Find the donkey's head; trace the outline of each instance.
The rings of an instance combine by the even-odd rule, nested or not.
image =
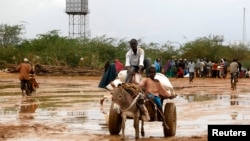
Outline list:
[[[120,83],[117,87],[113,87],[115,88],[111,91],[112,99],[112,101],[120,106],[121,109],[125,109],[129,107],[133,101],[133,98],[130,93],[128,93],[124,88],[123,89],[121,84]]]

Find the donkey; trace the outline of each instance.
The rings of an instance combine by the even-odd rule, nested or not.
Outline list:
[[[112,101],[116,104],[120,106],[120,108],[122,120],[121,129],[122,127],[122,134],[121,139],[124,140],[125,138],[125,123],[127,118],[129,117],[134,119],[134,124],[133,124],[135,131],[135,138],[138,139],[139,137],[139,122],[141,117],[141,135],[143,136],[145,135],[144,130],[144,123],[145,119],[147,122],[150,118],[147,110],[144,104],[143,105],[144,96],[142,91],[141,91],[136,94],[136,92],[131,92],[131,90],[125,89],[122,85],[118,85],[118,87],[114,87],[114,88],[111,92],[112,97]],[[144,114],[143,116],[141,115]]]

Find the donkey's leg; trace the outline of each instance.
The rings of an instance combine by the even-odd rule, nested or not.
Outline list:
[[[144,128],[144,120],[142,118],[141,123],[141,134],[144,138],[145,135]]]
[[[122,114],[122,122],[121,126],[122,130],[121,140],[125,140],[125,126],[126,118],[127,118],[125,114]]]
[[[138,114],[135,114],[134,121],[135,137],[137,140],[139,137],[139,118]]]

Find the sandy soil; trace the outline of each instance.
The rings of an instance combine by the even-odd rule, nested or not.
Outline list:
[[[69,134],[69,132],[65,133],[64,131],[68,129],[61,125],[53,126],[45,124],[29,123],[22,122],[22,124],[14,125],[10,123],[8,124],[4,124],[0,123],[0,141],[3,140],[39,140],[37,141],[44,140],[61,140],[59,141],[66,140],[76,140],[74,141],[80,140],[93,141],[98,140],[115,141],[121,139],[116,136],[93,134]],[[217,79],[207,78],[204,79],[200,78],[195,78],[193,83],[189,83],[187,78],[169,78],[174,87],[176,87],[175,92],[178,94],[188,95],[189,94],[204,93],[217,94],[222,92],[226,94],[228,93],[232,93],[232,90],[230,89],[229,78],[223,79],[215,78]],[[207,134],[202,134],[200,135],[179,137],[161,138],[149,138],[145,139],[141,138],[139,141],[157,140],[158,141],[164,140],[171,141],[207,141]],[[237,91],[246,91],[247,87],[249,83],[249,79],[241,79],[238,86]],[[17,74],[13,74],[5,73],[0,72],[0,78],[2,82],[5,79],[13,78],[17,78]],[[76,82],[79,80],[85,79],[94,80],[98,83],[101,77],[74,77]],[[64,77],[53,77],[54,80],[60,81]],[[47,78],[39,75],[39,80],[45,79]],[[207,85],[214,87],[213,89],[206,89]],[[190,118],[195,118],[196,114],[194,112],[193,117],[187,117]],[[53,131],[53,135],[49,133]],[[179,118],[185,118],[184,116]],[[135,139],[130,139],[133,140]]]
[[[36,140],[38,141],[42,140],[57,141],[97,141],[97,140],[104,141],[113,141],[120,140],[119,136],[102,135],[92,134],[80,134],[82,135],[76,134],[66,134],[62,133],[65,128],[61,127],[51,127],[43,125],[36,124],[30,125],[26,125],[26,124],[14,126],[15,125],[4,125],[0,124],[0,140],[23,141],[32,141]],[[153,140],[162,141],[207,141],[207,136],[205,135],[197,135],[199,136],[183,137],[179,137],[159,138],[149,138],[145,139],[141,138],[136,141],[155,141]],[[51,131],[55,132],[56,130],[59,134],[50,134]],[[133,139],[127,139],[130,140],[135,140]]]

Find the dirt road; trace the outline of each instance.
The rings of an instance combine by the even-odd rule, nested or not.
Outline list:
[[[101,77],[69,77],[65,76],[49,77],[37,76],[36,78],[41,86],[33,96],[23,98],[20,93],[19,82],[16,74],[2,73],[1,71],[0,76],[0,129],[0,140],[18,141],[20,140],[24,141],[33,140],[41,141],[46,140],[54,141],[69,140],[82,140],[86,141],[93,140],[102,140],[111,141],[120,140],[120,136],[110,136],[105,121],[105,113],[109,107],[105,107],[101,111],[99,100],[105,95],[109,95],[108,91],[98,88],[97,87]],[[162,138],[162,130],[158,130],[150,129],[158,123],[147,125],[145,131],[147,132],[145,137],[141,137],[140,141],[157,140],[182,141],[186,140],[193,141],[207,141],[207,124],[250,124],[249,102],[250,96],[248,96],[250,91],[248,88],[250,79],[240,79],[236,91],[230,90],[229,78],[223,79],[215,78],[217,79],[208,78],[204,79],[200,78],[196,78],[193,83],[189,83],[187,78],[169,78],[174,87],[178,97],[173,100],[176,104],[177,110],[177,132],[175,137]],[[128,131],[126,140],[134,140],[134,135],[132,126],[128,125],[127,129]],[[27,112],[23,109],[23,105]],[[108,103],[111,101],[105,101]]]

